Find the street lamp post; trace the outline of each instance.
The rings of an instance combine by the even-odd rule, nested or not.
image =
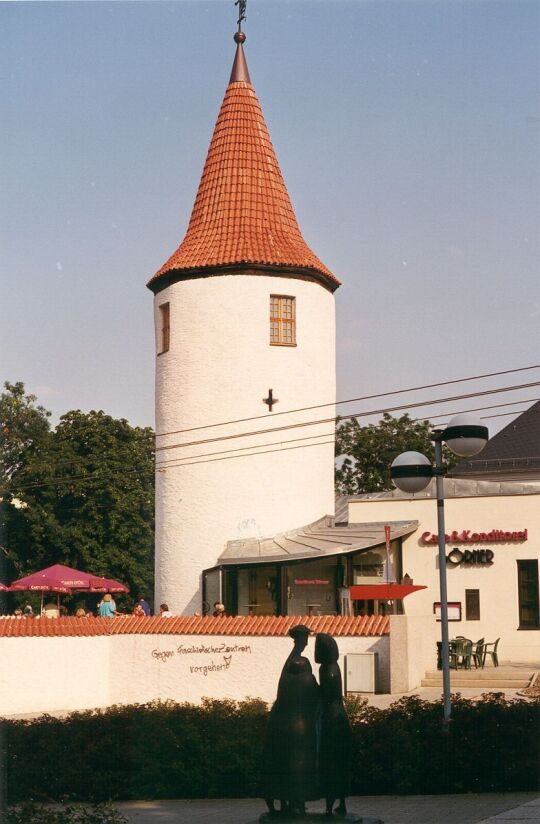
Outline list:
[[[454,417],[444,430],[434,430],[431,437],[435,448],[435,467],[423,454],[411,451],[400,454],[391,464],[391,476],[394,483],[401,490],[410,493],[419,492],[426,488],[433,476],[436,480],[437,515],[441,629],[441,657],[443,680],[443,709],[444,725],[448,726],[451,716],[449,649],[448,606],[447,589],[444,502],[444,490],[443,479],[446,471],[442,457],[442,443],[446,443],[450,450],[460,457],[467,458],[478,454],[484,447],[488,439],[488,429],[476,419],[466,414],[462,414]]]

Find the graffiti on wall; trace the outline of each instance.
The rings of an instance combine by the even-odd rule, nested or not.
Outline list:
[[[200,662],[189,663],[189,672],[193,675],[202,675],[206,678],[209,673],[223,672],[229,669],[236,655],[251,654],[251,645],[245,644],[218,642],[185,645],[180,643],[175,649],[161,650],[155,649],[150,653],[153,658],[161,663],[165,663],[174,658],[187,656],[189,661],[189,656],[197,655],[208,656],[217,656]]]

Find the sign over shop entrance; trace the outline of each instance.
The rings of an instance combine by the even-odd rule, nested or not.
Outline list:
[[[473,543],[486,542],[495,543],[522,542],[528,540],[528,529],[517,531],[508,531],[497,529],[493,529],[488,532],[474,532],[471,530],[453,531],[449,534],[445,534],[445,543]],[[420,544],[438,544],[438,535],[425,530],[420,539]]]
[[[494,555],[493,551],[489,549],[467,550],[461,550],[455,547],[446,557],[447,563],[456,566],[461,564],[480,565],[485,565],[493,563]]]

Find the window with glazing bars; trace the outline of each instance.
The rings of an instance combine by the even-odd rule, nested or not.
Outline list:
[[[290,296],[270,295],[270,345],[279,345],[292,346],[296,345],[296,321],[295,298]]]

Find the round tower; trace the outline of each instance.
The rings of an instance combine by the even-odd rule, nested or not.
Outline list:
[[[147,285],[154,293],[156,354],[156,603],[165,600],[173,612],[188,614],[201,609],[202,570],[215,566],[228,541],[244,538],[268,537],[312,523],[334,512],[335,313],[333,293],[340,283],[306,245],[298,226],[254,88],[251,83],[243,51],[244,32],[237,32],[233,69],[211,141],[188,229],[182,244]]]

